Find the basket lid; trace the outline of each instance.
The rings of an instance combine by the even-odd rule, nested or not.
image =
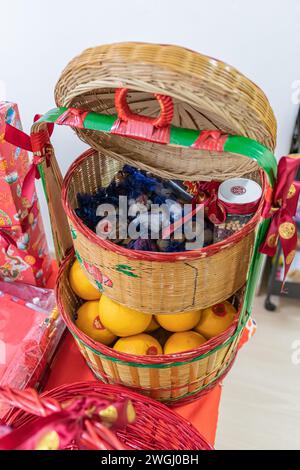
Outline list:
[[[77,108],[102,114],[118,114],[115,105],[115,90],[121,88],[128,89],[127,100],[131,113],[147,116],[157,121],[162,103],[154,94],[169,96],[172,102],[171,126],[199,130],[219,130],[226,133],[241,135],[258,141],[272,151],[276,143],[276,122],[273,112],[265,95],[256,85],[235,69],[217,60],[178,46],[141,43],[120,43],[87,49],[69,63],[63,72],[55,88],[55,98],[57,106]],[[92,147],[118,160],[155,173],[167,178],[198,180],[214,179],[221,180],[232,177],[246,175],[257,169],[257,164],[246,157],[232,153],[165,145],[111,133],[103,132],[87,129],[76,129],[78,136]],[[168,114],[168,102],[164,108]]]

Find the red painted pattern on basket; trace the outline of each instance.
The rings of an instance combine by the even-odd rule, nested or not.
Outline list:
[[[113,281],[106,275],[102,273],[100,269],[98,269],[95,265],[91,265],[91,264],[84,260],[83,259],[83,264],[85,268],[88,272],[93,278],[94,280],[107,287],[113,287]]]

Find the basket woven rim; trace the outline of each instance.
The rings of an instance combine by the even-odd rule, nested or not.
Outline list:
[[[59,269],[55,290],[57,305],[65,323],[72,335],[94,352],[102,355],[111,360],[123,362],[136,367],[159,366],[165,367],[183,364],[194,361],[204,356],[212,354],[214,351],[227,343],[232,341],[237,336],[244,326],[244,321],[239,327],[239,318],[242,313],[243,305],[242,301],[237,313],[234,322],[222,333],[210,339],[198,348],[176,354],[149,356],[141,356],[119,352],[110,347],[95,341],[82,332],[71,319],[64,309],[60,292],[62,279],[65,271],[71,263],[74,256],[74,251],[72,248],[63,261]]]
[[[259,221],[264,203],[264,198],[262,197],[258,208],[255,215],[244,225],[240,231],[236,232],[227,238],[211,245],[199,249],[181,252],[156,252],[137,250],[130,250],[111,241],[102,239],[88,227],[87,227],[70,206],[68,196],[68,192],[71,179],[72,180],[73,174],[84,160],[99,152],[91,148],[81,154],[73,163],[68,170],[63,181],[62,192],[62,198],[63,206],[68,217],[81,234],[100,247],[126,257],[129,257],[143,261],[171,262],[197,259],[200,257],[208,257],[225,248],[235,244],[251,232],[255,227]],[[266,179],[262,170],[259,170],[262,182],[262,189],[264,190],[266,186]]]

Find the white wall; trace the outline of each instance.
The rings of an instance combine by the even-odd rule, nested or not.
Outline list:
[[[0,0],[0,79],[6,84],[6,98],[19,104],[24,130],[29,131],[33,115],[38,112],[43,113],[54,106],[53,89],[61,71],[69,60],[87,47],[104,43],[132,40],[179,44],[223,60],[233,65],[259,85],[268,96],[278,121],[278,156],[288,152],[291,135],[297,110],[291,99],[293,81],[300,79],[300,4],[299,0],[152,0],[51,0],[47,1],[29,0]],[[55,131],[54,142],[64,172],[84,147],[70,130],[60,128]],[[47,211],[44,200],[40,197],[45,221],[47,220]],[[50,229],[47,221],[47,230],[50,240]]]

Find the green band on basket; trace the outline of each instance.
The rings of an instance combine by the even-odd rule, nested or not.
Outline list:
[[[277,162],[275,157],[271,151],[257,141],[241,136],[229,136],[224,146],[224,151],[234,153],[240,154],[246,156],[255,160],[261,168],[265,171],[269,178],[270,183],[273,187],[277,172]]]
[[[46,198],[47,200],[47,204],[49,201],[49,199],[46,188],[46,181],[44,169],[42,164],[38,164],[38,170],[41,178],[43,190]]]
[[[254,140],[241,136],[229,135],[225,136],[223,152],[226,152],[239,154],[255,160],[268,176],[270,184],[273,186],[275,180],[277,169],[277,162],[272,152],[260,143]],[[117,115],[109,115],[99,114],[92,112],[87,112],[84,116],[78,127],[86,129],[104,132],[112,132],[113,127],[117,119]],[[169,145],[188,147],[192,147],[201,135],[201,131],[170,126],[170,134]],[[68,111],[68,108],[56,108],[49,111],[40,118],[38,122],[55,123],[62,115]]]
[[[261,273],[263,260],[265,256],[259,252],[259,247],[264,239],[270,224],[270,220],[265,218],[260,224],[258,228],[254,245],[253,250],[253,254],[249,270],[244,301],[243,309],[251,314],[252,310],[252,306],[255,294],[257,282]],[[243,315],[243,310],[240,317],[240,322],[242,321]]]

